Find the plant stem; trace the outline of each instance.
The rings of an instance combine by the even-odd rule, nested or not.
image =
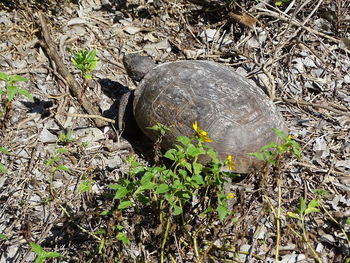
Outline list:
[[[340,228],[340,229],[348,243],[350,246],[350,241],[348,236],[344,229],[340,224],[329,212],[323,204],[323,203],[320,199],[320,202],[319,202],[322,208],[334,223],[336,223]]]
[[[308,240],[307,235],[305,228],[304,219],[304,215],[301,219],[301,224],[302,222],[301,228],[302,226],[303,236],[304,242],[306,242],[306,244],[311,251],[315,258],[318,263],[322,263],[322,261],[319,257],[317,253],[311,245]]]
[[[168,235],[170,226],[171,219],[171,215],[172,209],[170,209],[169,214],[167,221],[166,227],[164,235],[161,246],[161,257],[160,262],[163,263],[164,263],[164,249]]]
[[[282,195],[281,191],[282,191],[281,187],[280,168],[280,155],[277,155],[276,160],[276,172],[277,178],[278,196],[278,205],[276,219],[276,228],[277,234],[276,241],[275,260],[276,263],[278,263],[279,254],[280,240],[280,223],[281,207],[282,199],[281,195]]]

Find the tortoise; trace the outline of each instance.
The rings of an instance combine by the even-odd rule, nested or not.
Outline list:
[[[172,127],[163,138],[161,144],[162,148],[167,149],[173,147],[177,136],[183,135],[191,137],[195,134],[192,126],[194,122],[198,122],[198,126],[205,131],[212,140],[208,145],[214,149],[221,160],[225,160],[230,154],[235,164],[235,173],[248,173],[261,167],[264,163],[247,154],[257,151],[266,144],[280,141],[271,128],[276,128],[287,132],[286,125],[282,116],[274,104],[261,89],[251,84],[242,76],[231,69],[218,63],[202,60],[183,60],[155,65],[150,57],[133,54],[126,54],[123,60],[125,68],[129,76],[135,81],[140,81],[130,100],[132,104],[133,114],[139,127],[145,135],[153,141],[157,140],[159,133],[147,128],[159,123]],[[122,125],[125,103],[121,102],[119,110],[119,130]],[[128,94],[121,100],[128,101]]]

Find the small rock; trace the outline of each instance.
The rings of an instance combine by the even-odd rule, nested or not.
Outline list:
[[[58,139],[58,137],[50,132],[45,128],[43,128],[42,132],[40,134],[38,139],[40,139],[38,140],[44,143],[49,143],[56,142]]]

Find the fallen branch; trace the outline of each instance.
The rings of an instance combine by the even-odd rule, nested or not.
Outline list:
[[[115,124],[116,123],[115,120],[111,119],[98,115],[81,114],[77,114],[64,112],[61,114],[63,114],[70,117],[75,117],[86,118],[102,120],[102,121],[111,123]]]
[[[313,103],[301,100],[297,100],[284,98],[276,98],[277,100],[281,100],[285,102],[297,105],[312,106],[310,107],[321,108],[330,111],[331,111],[338,114],[350,117],[350,112],[347,112],[339,110],[329,106],[322,105],[317,103]]]
[[[57,67],[57,71],[61,74],[68,84],[69,89],[73,96],[77,98],[81,98],[80,102],[82,107],[88,114],[96,116],[97,115],[101,115],[99,109],[88,100],[85,94],[81,94],[81,88],[80,84],[76,81],[74,77],[67,68],[60,57],[55,47],[55,43],[51,39],[49,30],[47,26],[46,20],[47,20],[45,16],[42,12],[38,12],[39,19],[41,27],[41,32],[42,38],[39,42],[40,44],[45,50],[50,59],[55,63]],[[93,120],[95,124],[99,127],[107,125],[106,121],[100,118],[94,118]]]
[[[316,166],[307,163],[301,162],[296,162],[295,164],[299,166],[305,167],[308,168],[315,170],[317,171],[315,172],[328,173],[333,174],[341,176],[345,176],[349,177],[350,175],[349,173],[336,171],[333,169],[326,169],[320,168]]]

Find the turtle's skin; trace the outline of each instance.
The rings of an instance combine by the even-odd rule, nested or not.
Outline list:
[[[228,155],[232,155],[237,173],[247,173],[262,166],[262,162],[246,154],[258,151],[261,147],[272,142],[278,142],[278,138],[272,130],[273,127],[287,132],[284,120],[274,104],[261,89],[251,84],[243,77],[234,71],[222,65],[209,61],[193,61],[187,60],[165,63],[155,66],[149,58],[136,55],[125,55],[124,64],[130,76],[144,76],[138,85],[134,93],[133,104],[133,113],[139,127],[153,142],[159,137],[158,133],[146,128],[159,123],[172,127],[162,140],[162,148],[167,149],[173,147],[176,137],[182,135],[191,137],[195,134],[191,124],[198,121],[198,126],[205,131],[213,141],[208,143],[217,153],[221,160],[226,160]]]

